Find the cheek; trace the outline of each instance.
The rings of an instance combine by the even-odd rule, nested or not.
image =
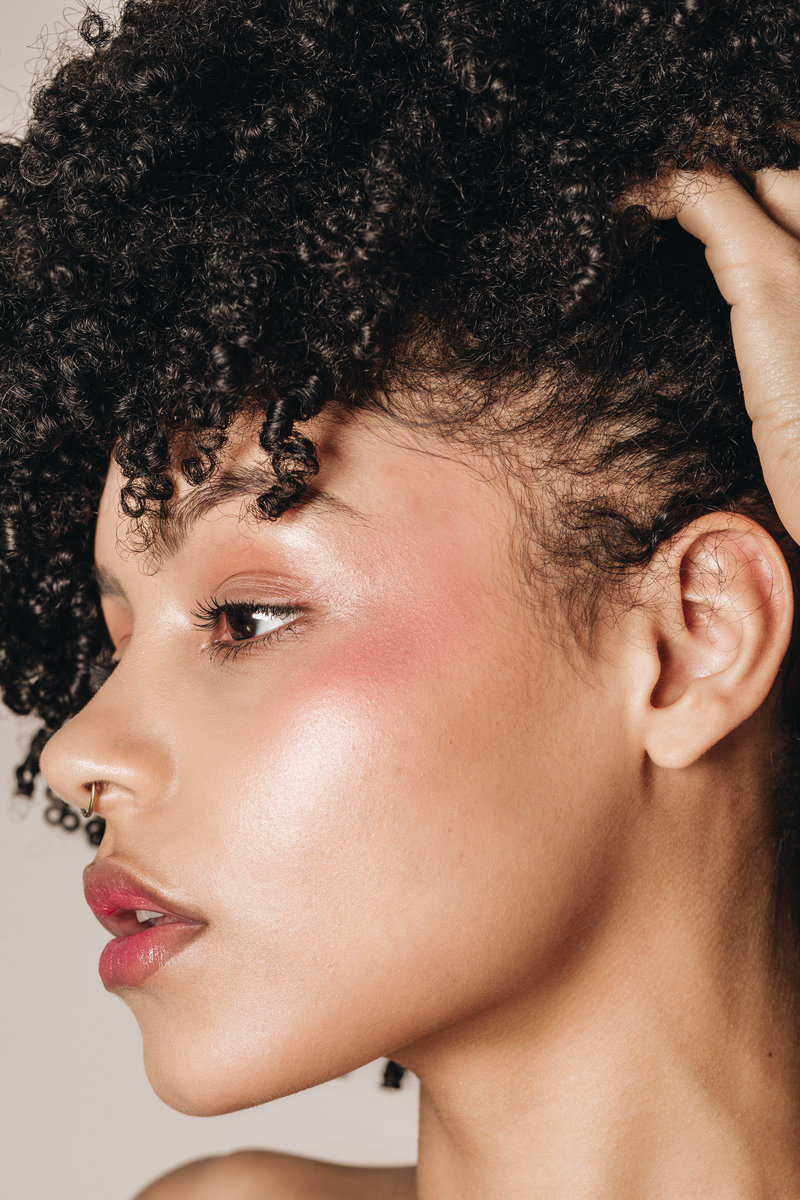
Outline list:
[[[465,747],[472,744],[484,722],[472,700],[478,665],[458,668],[457,646],[464,647],[463,630],[426,625],[424,636],[404,616],[391,623],[384,616],[366,625],[377,632],[359,634],[303,659],[304,668],[289,675],[272,696],[261,691],[238,716],[226,739],[226,759],[236,783],[235,833],[254,847],[254,868],[262,851],[279,858],[278,870],[292,874],[304,866],[317,882],[335,872],[345,877],[357,860],[361,871],[351,886],[368,876],[370,860],[378,873],[385,871],[390,856],[395,871],[418,874],[418,838],[437,824],[435,797],[445,786],[452,790]]]
[[[520,848],[536,857],[554,832],[551,767],[559,771],[554,706],[561,707],[543,654],[536,669],[520,664],[519,643],[486,642],[484,622],[464,604],[430,620],[409,622],[405,611],[363,623],[357,635],[310,655],[271,693],[252,690],[225,731],[224,767],[215,749],[209,773],[227,776],[230,807],[217,834],[220,849],[232,863],[221,898],[232,926],[247,927],[255,939],[278,926],[302,936],[303,958],[330,971],[352,936],[355,949],[401,933],[409,950],[415,936],[426,942],[440,938],[443,910],[452,922],[467,904],[485,908],[487,924],[508,901],[510,876],[521,869],[529,884],[531,859],[522,866]],[[539,696],[538,714],[528,713],[530,691]],[[528,739],[538,716],[537,746]],[[257,905],[244,906],[244,897],[258,897]]]

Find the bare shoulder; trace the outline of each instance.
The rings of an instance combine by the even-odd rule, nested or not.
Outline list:
[[[134,1200],[218,1200],[222,1195],[228,1200],[415,1200],[415,1169],[411,1167],[389,1168],[351,1167],[262,1150],[241,1150],[232,1154],[201,1159],[181,1166],[151,1184],[136,1196]]]

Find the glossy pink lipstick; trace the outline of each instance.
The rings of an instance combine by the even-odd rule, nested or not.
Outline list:
[[[106,989],[140,986],[201,933],[208,926],[204,921],[180,910],[175,904],[109,859],[86,867],[84,874],[84,891],[87,902],[101,924],[115,936],[105,947],[100,957],[99,972]]]

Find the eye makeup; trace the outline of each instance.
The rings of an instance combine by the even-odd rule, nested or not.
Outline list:
[[[215,596],[200,603],[192,613],[197,629],[217,630],[222,617],[231,634],[240,633],[240,637],[229,640],[216,639],[209,644],[208,651],[213,660],[221,656],[232,659],[243,653],[248,654],[257,652],[267,645],[273,644],[289,633],[298,634],[292,623],[300,614],[301,610],[290,606],[240,600],[220,602]],[[259,634],[253,630],[259,623],[272,627]]]

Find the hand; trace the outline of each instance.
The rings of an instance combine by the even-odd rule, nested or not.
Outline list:
[[[626,203],[642,203],[661,219],[676,217],[682,227],[705,243],[707,260],[722,295],[730,305],[733,339],[747,407],[765,479],[780,519],[794,540],[800,542],[800,171],[769,170],[754,174],[755,198],[727,172],[675,172],[626,193]]]

